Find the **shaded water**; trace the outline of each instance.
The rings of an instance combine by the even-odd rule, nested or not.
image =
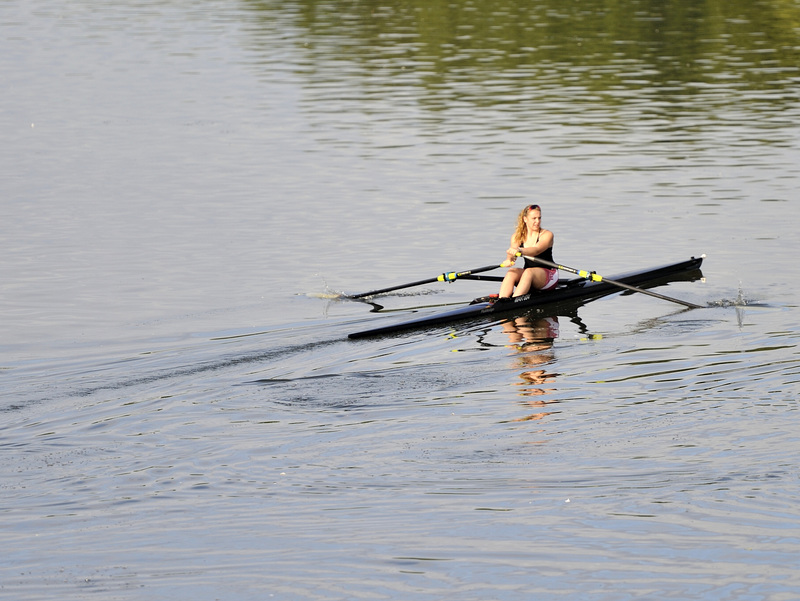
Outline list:
[[[142,3],[97,6],[87,3],[0,3],[0,68],[3,72],[0,251],[0,348],[2,473],[0,596],[15,599],[251,599],[631,598],[790,599],[798,597],[798,351],[797,268],[800,9],[795,2],[628,2],[328,3],[324,2]],[[468,281],[412,289],[377,299],[385,310],[372,314],[368,304],[320,298],[327,291],[357,292],[501,261],[515,215],[528,201],[541,204],[561,262],[607,275],[707,253],[702,281],[672,283],[658,291],[710,307],[694,311],[641,295],[614,295],[561,315],[535,313],[510,321],[467,322],[380,339],[349,342],[347,333],[425,313],[493,291],[495,285]]]

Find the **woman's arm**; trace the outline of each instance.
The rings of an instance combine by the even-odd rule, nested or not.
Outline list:
[[[519,249],[523,256],[534,257],[540,254],[552,246],[554,241],[554,236],[552,232],[548,230],[541,230],[538,241],[535,245],[522,248]]]
[[[506,264],[512,265],[516,262],[517,254],[520,250],[520,242],[516,240],[513,234],[510,241],[510,245],[507,251],[507,255]]]

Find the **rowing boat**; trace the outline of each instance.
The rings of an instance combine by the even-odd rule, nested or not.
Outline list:
[[[583,277],[563,280],[553,289],[545,291],[536,290],[504,302],[496,302],[488,297],[477,299],[468,305],[457,309],[349,334],[349,338],[354,339],[392,334],[406,330],[424,328],[467,319],[486,317],[504,313],[518,313],[532,308],[587,301],[620,291],[619,283],[647,288],[667,283],[671,281],[688,280],[692,281],[701,277],[700,269],[703,259],[693,257],[688,260],[648,269],[631,272],[597,280]],[[483,276],[473,276],[465,279],[490,279]]]
[[[354,339],[392,334],[406,330],[423,328],[471,318],[477,318],[507,313],[519,312],[537,307],[557,305],[568,302],[583,302],[620,291],[619,283],[647,288],[674,281],[698,279],[701,275],[699,272],[703,259],[693,257],[688,260],[652,268],[622,274],[599,280],[584,277],[562,280],[555,288],[545,291],[536,290],[504,302],[496,302],[488,297],[477,299],[468,305],[452,310],[349,334],[349,338]],[[467,279],[489,279],[481,276],[474,276]]]

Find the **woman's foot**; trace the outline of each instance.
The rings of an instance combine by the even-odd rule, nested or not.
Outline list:
[[[484,303],[489,302],[487,303],[492,303],[496,301],[499,295],[495,293],[485,296],[476,298],[470,302],[471,305],[475,304]]]

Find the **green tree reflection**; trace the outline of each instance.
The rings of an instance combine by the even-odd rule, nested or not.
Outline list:
[[[375,93],[410,84],[425,90],[416,99],[433,109],[461,100],[476,105],[514,105],[532,101],[582,103],[611,105],[645,99],[680,105],[701,93],[707,106],[724,105],[732,100],[782,105],[797,102],[800,79],[800,4],[789,0],[483,0],[445,1],[440,0],[352,1],[297,0],[292,2],[251,1],[247,3],[265,26],[279,19],[295,27],[308,59],[302,72],[316,77],[335,76],[334,63],[348,62],[348,76],[357,76],[361,84]]]

